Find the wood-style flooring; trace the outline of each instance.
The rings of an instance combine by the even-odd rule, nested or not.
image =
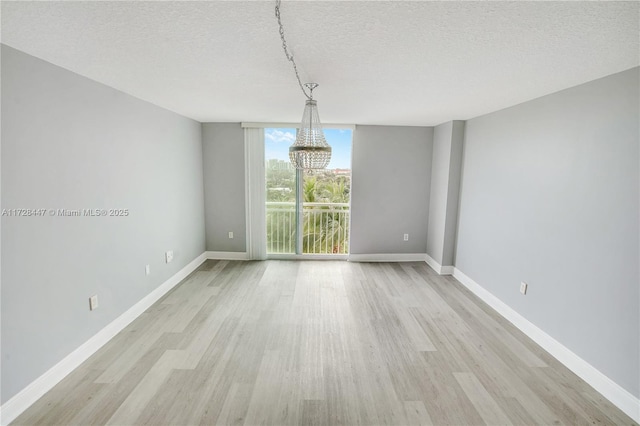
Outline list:
[[[273,261],[258,262],[207,261],[141,316],[15,420],[14,424],[148,425],[383,425],[483,425],[539,425],[636,424],[629,418],[452,278],[439,276],[424,263],[356,263],[340,261]]]

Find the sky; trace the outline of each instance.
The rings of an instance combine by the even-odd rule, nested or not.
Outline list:
[[[324,129],[325,137],[332,150],[332,157],[327,169],[351,169],[351,163],[352,130],[342,129]],[[265,159],[279,159],[289,161],[289,155],[288,150],[295,140],[296,129],[274,128],[265,128]]]

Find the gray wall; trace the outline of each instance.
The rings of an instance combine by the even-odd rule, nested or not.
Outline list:
[[[448,192],[447,201],[444,245],[443,254],[443,261],[442,265],[454,265],[455,261],[455,244],[457,231],[460,191],[461,176],[462,172],[462,161],[464,142],[464,136],[465,122],[457,120],[453,122],[451,141],[451,145]]]
[[[420,127],[357,126],[354,136],[352,159],[351,231],[350,240],[350,254],[378,254],[425,253],[426,249],[433,139],[433,128]],[[402,241],[405,233],[409,233],[409,241]]]
[[[442,266],[453,266],[455,239],[457,225],[459,193],[461,172],[464,130],[464,121],[452,121],[434,127],[434,135],[429,214],[427,242],[427,254]]]
[[[246,252],[245,184],[244,159],[244,130],[239,123],[202,123],[203,139],[205,209],[206,235],[206,246],[208,251],[239,252]],[[235,234],[233,239],[228,238],[229,230]]]
[[[205,248],[201,132],[200,124],[172,113],[3,45],[2,50],[2,208],[59,209],[110,208],[129,209],[130,215],[124,217],[2,217],[2,298],[1,302],[2,374],[2,404],[9,399],[203,252]],[[95,293],[99,298],[99,308],[91,313],[88,308],[88,298]],[[176,259],[170,264],[163,263],[165,250],[174,250]],[[151,275],[145,276],[145,264],[151,264]]]
[[[634,395],[639,396],[640,325],[639,262],[639,69],[635,68],[497,112],[467,121],[456,259],[456,267],[526,318]],[[529,290],[525,297],[519,293],[520,280],[528,282]]]

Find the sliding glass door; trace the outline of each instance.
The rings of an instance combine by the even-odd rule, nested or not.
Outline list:
[[[288,149],[295,139],[296,130],[289,128],[267,128],[264,135],[265,149],[266,250],[268,256],[305,255],[347,255],[349,250],[349,216],[350,210],[352,129],[325,129],[325,136],[332,148],[332,160],[327,169],[317,170],[297,170],[291,166],[288,157]]]

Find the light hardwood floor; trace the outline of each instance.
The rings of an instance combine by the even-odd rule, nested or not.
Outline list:
[[[328,425],[429,424],[475,425],[636,424],[452,278],[438,276],[424,263],[355,263],[339,261],[208,261],[15,420],[14,424],[128,424],[285,425],[310,424]]]

